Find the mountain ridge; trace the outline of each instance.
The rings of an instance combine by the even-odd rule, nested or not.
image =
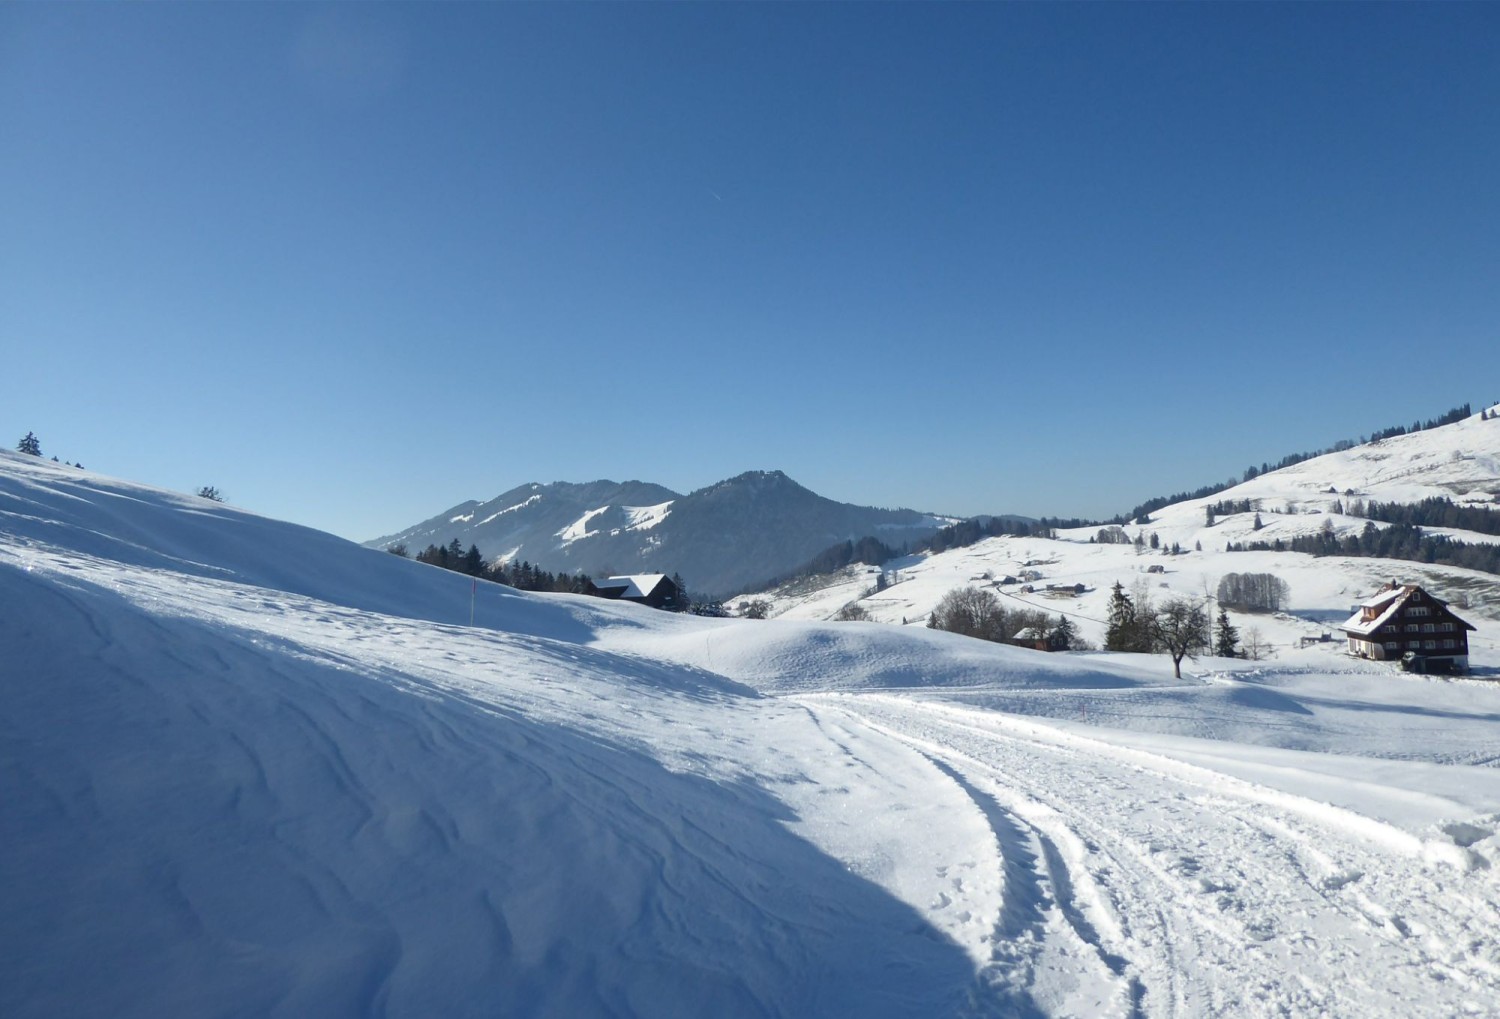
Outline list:
[[[530,482],[483,501],[467,500],[406,529],[363,543],[369,547],[405,546],[414,553],[429,544],[476,546],[486,558],[511,562],[528,561],[554,571],[584,572],[593,575],[658,572],[681,574],[699,594],[726,595],[753,588],[796,569],[834,543],[874,535],[895,546],[925,537],[958,518],[906,509],[888,509],[841,503],[817,494],[778,470],[749,470],[682,495],[666,487],[643,481]]]

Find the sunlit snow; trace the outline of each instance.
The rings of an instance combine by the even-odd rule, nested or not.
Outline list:
[[[1315,648],[1260,662],[1203,659],[1176,681],[1165,658],[1127,655],[1048,655],[895,624],[696,619],[583,597],[526,595],[205,501],[8,454],[0,455],[0,596],[7,634],[0,666],[0,1013],[9,1016],[315,1015],[796,1016],[1387,1016],[1492,1014],[1500,982],[1500,728],[1500,683],[1409,677]],[[1476,616],[1475,667],[1496,675],[1495,623]],[[1098,580],[1120,567],[1098,545]],[[1360,586],[1348,575],[1307,591]]]

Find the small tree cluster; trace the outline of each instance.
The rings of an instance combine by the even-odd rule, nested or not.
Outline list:
[[[999,643],[1014,643],[1015,634],[1026,631],[1041,635],[1049,650],[1072,650],[1082,645],[1074,625],[1064,616],[1059,616],[1057,624],[1044,612],[1029,609],[1007,610],[990,590],[972,587],[962,587],[950,590],[933,610],[928,621],[928,627]]]
[[[768,618],[772,604],[764,599],[752,599],[742,604],[740,614],[742,618],[760,620]]]
[[[1231,573],[1221,578],[1217,591],[1217,598],[1221,605],[1231,606],[1243,611],[1280,611],[1289,596],[1288,584],[1273,574],[1265,573]]]
[[[842,606],[834,618],[837,621],[869,621],[871,617],[867,609],[857,601],[851,601]]]
[[[17,446],[17,451],[23,454],[37,456],[41,456],[41,449],[39,441],[33,432],[29,431],[19,442]]]

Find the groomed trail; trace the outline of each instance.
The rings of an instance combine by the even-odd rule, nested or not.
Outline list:
[[[1003,897],[975,1011],[1000,1015],[1265,1016],[1493,1015],[1500,960],[1496,882],[1485,861],[1455,843],[1428,842],[1371,818],[1173,760],[1012,716],[885,694],[798,695],[797,699],[829,729],[864,727],[899,741],[930,760],[982,814],[999,849]],[[1478,828],[1458,834],[1460,843],[1491,834]],[[954,874],[955,891],[961,894],[965,876]]]

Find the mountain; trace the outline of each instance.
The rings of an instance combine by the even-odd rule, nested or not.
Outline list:
[[[802,566],[816,554],[838,542],[872,535],[893,546],[925,537],[954,519],[905,509],[889,510],[840,503],[818,495],[778,471],[750,471],[683,496],[657,485],[634,481],[621,484],[609,481],[523,485],[483,503],[468,501],[403,531],[367,542],[370,548],[404,544],[414,553],[430,544],[476,545],[487,559],[528,561],[552,571],[585,572],[593,576],[659,572],[681,574],[693,592],[723,595],[753,589]]]

